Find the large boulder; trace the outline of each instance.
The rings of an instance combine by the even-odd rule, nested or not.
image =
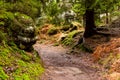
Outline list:
[[[73,21],[75,21],[76,15],[76,13],[72,10],[69,10],[65,11],[57,16],[57,18],[63,22],[64,21],[66,22],[63,24],[68,24],[72,22]]]
[[[12,31],[12,35],[13,39],[16,43],[21,49],[30,50],[31,49],[33,44],[35,44],[36,40],[37,40],[36,27],[32,18],[24,14],[19,13],[15,13],[15,18],[14,18],[12,23],[11,24],[10,28]]]

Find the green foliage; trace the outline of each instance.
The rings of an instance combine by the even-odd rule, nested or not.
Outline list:
[[[4,26],[5,24],[5,22],[1,21],[0,24],[0,26]]]
[[[111,15],[114,16],[120,16],[120,11],[114,11],[116,12],[112,12]]]
[[[53,47],[54,46],[59,46],[60,44],[61,43],[58,42],[54,43]]]
[[[51,1],[45,8],[45,12],[44,10],[46,17],[47,15],[47,19],[48,19],[50,23],[58,25],[59,23],[60,25],[61,20],[57,18],[59,17],[57,17],[61,12],[62,14],[62,8],[59,7],[57,2],[53,1]]]
[[[108,0],[110,1],[106,0],[80,0],[72,3],[74,3],[74,4],[72,8],[77,14],[77,16],[78,20],[81,21],[81,20],[78,19],[81,19],[82,19],[84,14],[87,8],[88,9],[94,9],[95,13],[95,20],[97,25],[98,25],[103,21],[99,20],[101,18],[97,16],[100,16],[100,14],[110,13],[109,19],[111,15],[112,18],[112,14],[111,13],[115,12],[113,11],[118,11],[119,12],[119,10],[118,10],[120,5],[120,1],[118,0]],[[106,16],[104,20],[108,18]]]
[[[13,3],[9,2],[6,2],[0,1],[0,3],[2,6],[0,8],[6,10],[8,12],[13,12],[11,13],[17,12],[21,12],[22,13],[30,16],[34,19],[38,16],[40,16],[41,12],[40,13],[41,5],[40,1],[36,0],[30,0],[24,1],[26,0],[19,0],[21,1],[17,1]]]
[[[32,63],[31,61],[29,64],[28,62],[25,62],[21,60],[18,60],[18,65],[19,65],[19,67],[22,67],[17,69],[13,74],[15,80],[21,80],[22,79],[22,80],[32,80],[32,79],[37,79],[37,78],[39,79],[40,74],[45,70],[42,68],[42,66],[39,64],[38,63]],[[21,69],[22,68],[22,69]],[[38,77],[37,77],[38,76]]]
[[[12,12],[8,12],[5,10],[0,10],[0,26],[4,27],[8,27],[11,22],[14,18],[14,14]]]
[[[30,1],[26,1],[28,2],[25,1],[23,2],[18,2],[15,4],[14,5],[14,9],[12,11],[20,12],[28,15],[32,17],[32,18],[36,18],[34,17],[38,16],[38,14],[40,14],[37,8],[30,3]],[[36,5],[38,5],[37,3]]]
[[[25,51],[18,49],[16,45],[13,42],[8,44],[11,46],[9,46],[5,43],[3,43],[3,46],[0,46],[0,79],[5,80],[9,79],[10,80],[22,80],[20,79],[25,80],[31,80],[36,79],[38,78],[39,80],[39,76],[44,72],[44,68],[43,68],[39,58],[36,52],[31,53],[33,54],[27,53]]]
[[[32,18],[34,19],[38,16],[40,15],[40,1],[36,0],[26,0],[28,1],[22,0],[13,1],[0,0],[0,80],[34,80],[39,79],[39,77],[44,71],[44,69],[41,62],[40,63],[40,59],[38,55],[35,51],[30,53],[23,51],[25,50],[20,50],[14,42],[12,38],[15,38],[11,35],[15,35],[16,34],[15,29],[19,27],[19,22],[22,27],[26,27],[26,25],[33,26],[31,25],[30,25],[30,21],[33,21]],[[18,26],[13,26],[16,24]],[[21,29],[17,30],[20,31],[20,30]]]
[[[52,17],[58,14],[60,10],[60,8],[59,8],[57,3],[53,1],[52,2],[48,4],[47,9],[46,7],[47,15],[48,15]]]
[[[56,34],[58,31],[59,30],[55,27],[51,27],[47,32],[47,34],[52,35]]]
[[[8,19],[13,20],[14,18],[14,14],[11,12],[9,12],[5,10],[0,10],[0,19]]]
[[[0,30],[0,44],[3,40],[6,41],[7,41],[7,37],[5,32],[4,34],[4,32]]]
[[[31,24],[31,27],[34,22],[33,22],[32,18],[29,16],[25,14],[22,14],[23,13],[17,12],[14,14],[15,15],[15,19],[14,19],[12,24],[15,25],[16,28],[18,25],[19,27],[28,27]],[[15,19],[17,19],[15,20]],[[12,27],[12,26],[11,27]]]
[[[4,72],[2,67],[0,65],[0,80],[6,80],[8,77],[8,75]]]
[[[75,30],[71,32],[70,31],[67,37],[62,41],[62,44],[66,45],[69,46],[67,45],[72,45],[74,41],[73,42],[73,38],[80,32],[76,30]]]
[[[1,0],[0,3],[1,7],[0,5],[0,11],[4,6],[4,2]]]
[[[66,31],[70,29],[70,25],[64,25],[66,26],[62,26],[61,29],[61,30]]]
[[[85,9],[82,4],[78,3],[74,4],[72,8],[73,10],[73,12],[74,10],[76,14],[77,12],[77,16],[81,16],[85,13]]]

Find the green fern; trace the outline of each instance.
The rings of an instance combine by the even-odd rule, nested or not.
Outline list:
[[[0,31],[0,42],[4,41],[2,40],[7,41],[6,35],[7,34],[2,31]]]
[[[73,43],[73,38],[80,32],[76,30],[75,30],[71,32],[70,32],[66,38],[62,41],[62,44],[67,45],[72,45]]]

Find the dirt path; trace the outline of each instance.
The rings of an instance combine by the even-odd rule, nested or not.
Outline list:
[[[46,71],[43,77],[42,76],[42,80],[107,80],[101,77],[101,75],[102,73],[100,69],[99,71],[98,65],[97,65],[93,63],[92,64],[91,58],[91,54],[86,53],[82,54],[84,53],[79,53],[79,55],[67,54],[66,53],[70,50],[68,49],[67,49],[61,46],[52,46],[52,44],[46,44],[48,45],[42,44],[37,43],[34,47],[38,52],[41,57],[42,58],[44,63],[46,67]]]

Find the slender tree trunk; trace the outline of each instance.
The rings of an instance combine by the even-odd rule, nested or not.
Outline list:
[[[106,24],[110,23],[109,22],[109,16],[107,10],[106,12]]]
[[[109,19],[109,23],[111,23],[112,19],[111,14],[110,12]]]
[[[96,29],[94,18],[94,9],[86,9],[86,11],[84,15],[84,19],[83,17],[84,21],[85,31],[83,36],[86,38],[87,38],[95,34],[96,34],[96,32],[95,27]]]
[[[43,10],[44,8],[45,10],[46,4],[44,0],[40,0],[43,6]]]

